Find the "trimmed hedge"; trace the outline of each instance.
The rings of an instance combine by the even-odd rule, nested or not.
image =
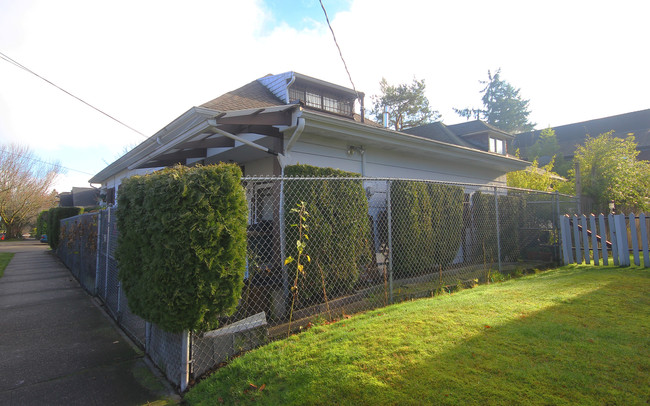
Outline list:
[[[124,180],[118,197],[117,223],[119,234],[116,255],[119,265],[119,278],[125,291],[131,311],[170,332],[179,332],[184,330],[205,331],[218,327],[218,318],[233,313],[241,296],[246,259],[247,202],[240,181],[242,173],[238,166],[231,164],[189,167],[178,166],[143,176],[135,176]]]
[[[480,192],[475,192],[472,199],[475,229],[475,246],[474,259],[488,264],[498,262],[498,252],[496,232],[495,199],[493,193],[484,194]],[[501,260],[508,261],[516,261],[520,256],[520,225],[526,204],[524,198],[519,195],[501,195],[497,197],[499,205],[499,239],[501,243]]]
[[[37,218],[36,227],[36,234],[37,240],[41,236],[45,234],[49,234],[48,229],[49,210],[45,210],[40,212]]]
[[[51,208],[48,212],[48,221],[47,230],[49,231],[48,236],[48,242],[51,249],[56,250],[58,247],[61,235],[60,224],[60,220],[78,215],[83,213],[84,209],[80,207],[59,207],[55,208]]]
[[[459,186],[413,181],[395,181],[390,185],[391,205],[393,256],[393,269],[395,277],[401,278],[438,270],[452,262],[460,248],[463,224],[463,212],[464,190]],[[387,240],[387,227],[383,226],[381,232],[383,241]]]
[[[340,296],[352,290],[359,278],[361,269],[367,266],[371,261],[371,239],[367,200],[362,180],[305,180],[285,182],[285,217],[286,255],[296,257],[297,251],[298,229],[289,225],[297,223],[297,215],[290,210],[296,207],[301,201],[305,202],[309,216],[306,222],[308,226],[305,253],[311,257],[311,263],[305,262],[305,277],[299,285],[299,298],[307,303],[323,300],[323,291],[321,269],[325,280],[325,287],[328,297]],[[297,177],[360,177],[357,174],[330,168],[321,168],[308,165],[293,165],[285,168],[285,175]]]

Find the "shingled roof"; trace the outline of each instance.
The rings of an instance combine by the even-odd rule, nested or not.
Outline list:
[[[241,110],[274,106],[280,106],[285,104],[272,93],[263,85],[259,81],[255,80],[237,89],[228,92],[199,106],[219,111]]]
[[[451,125],[447,125],[447,128],[455,134],[459,136],[465,136],[477,133],[488,131],[500,133],[504,136],[509,137],[510,139],[514,138],[512,135],[489,124],[480,120],[474,120]]]
[[[587,136],[595,137],[613,130],[613,137],[624,138],[630,135],[634,135],[637,148],[641,152],[639,159],[650,160],[650,109],[639,111],[559,126],[553,127],[561,152],[566,159],[572,157],[577,146],[584,144]],[[539,137],[542,130],[536,130],[531,132],[517,134],[515,142],[517,147],[525,154],[528,148],[532,146]]]
[[[456,133],[452,132],[448,127],[441,122],[436,122],[428,124],[402,130],[402,132],[426,138],[447,143],[468,147],[470,145],[459,137]]]
[[[219,111],[243,110],[250,109],[285,105],[285,103],[274,95],[269,89],[257,80],[255,80],[241,87],[226,93],[216,98],[201,105],[201,107]],[[373,127],[382,127],[382,125],[365,116],[363,123]],[[354,113],[352,117],[354,121],[361,123],[361,115]],[[309,109],[309,107],[304,108]]]

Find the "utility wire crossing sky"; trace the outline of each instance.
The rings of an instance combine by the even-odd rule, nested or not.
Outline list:
[[[647,73],[649,33],[646,29],[650,3],[644,0],[600,1],[488,1],[440,2],[368,0],[322,0],[335,35],[335,43],[319,0],[241,0],[236,2],[191,0],[181,3],[149,0],[100,2],[77,0],[52,1],[43,0],[0,0],[0,49],[5,63],[0,63],[0,143],[16,142],[29,145],[40,159],[84,172],[67,171],[55,187],[60,191],[87,184],[88,178],[191,108],[267,74],[295,71],[347,87],[353,77],[356,90],[365,92],[369,106],[383,76],[390,84],[411,83],[414,77],[425,80],[431,108],[440,111],[445,124],[465,121],[453,112],[453,108],[481,107],[480,81],[500,67],[502,78],[521,90],[522,98],[530,99],[531,121],[544,128],[650,108],[650,77]],[[37,79],[35,74],[59,88]]]

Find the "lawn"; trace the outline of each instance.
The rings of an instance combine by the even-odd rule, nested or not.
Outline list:
[[[5,269],[14,255],[13,253],[0,253],[0,277],[2,277]]]
[[[268,345],[239,357],[190,390],[185,397],[187,404],[311,404],[315,405],[490,404],[617,404],[624,405],[647,404],[650,397],[650,271],[637,268],[598,267],[576,265],[427,299],[408,302],[372,311],[329,325],[317,326],[304,333]]]

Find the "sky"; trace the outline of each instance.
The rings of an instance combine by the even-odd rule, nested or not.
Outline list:
[[[530,100],[530,118],[539,129],[650,108],[650,32],[647,28],[650,0],[588,1],[577,0],[509,1],[322,0],[356,88],[366,94],[365,106],[370,106],[383,76],[392,84],[409,83],[415,78],[425,80],[429,102],[448,125],[463,121],[452,108],[481,107],[480,81],[501,67],[501,78],[521,89],[521,97]],[[0,0],[0,51],[36,73],[149,137],[189,109],[268,74],[294,71],[351,88],[318,0],[108,0]],[[38,78],[0,59],[0,144],[18,143],[28,145],[41,160],[60,163],[65,168],[56,185],[58,192],[88,186],[88,179],[146,138],[126,128]]]

